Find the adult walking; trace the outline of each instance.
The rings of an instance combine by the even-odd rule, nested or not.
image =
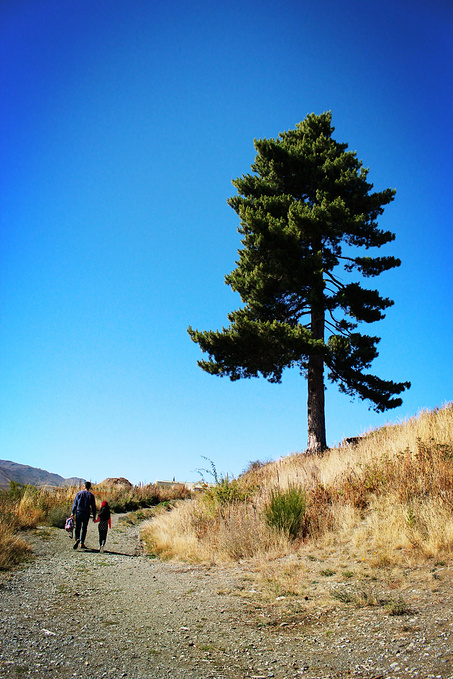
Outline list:
[[[85,483],[85,489],[78,492],[75,497],[71,515],[75,521],[75,541],[73,549],[77,549],[81,539],[81,548],[86,548],[85,542],[90,515],[91,511],[93,515],[93,522],[96,518],[96,507],[94,495],[90,490],[91,486],[91,482],[87,481]]]

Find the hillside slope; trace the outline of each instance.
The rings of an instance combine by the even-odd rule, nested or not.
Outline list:
[[[443,560],[453,553],[453,403],[431,411],[423,411],[417,416],[399,424],[385,426],[367,433],[354,444],[328,450],[322,455],[295,454],[270,463],[255,462],[239,479],[220,478],[217,484],[188,503],[181,503],[172,513],[164,513],[144,527],[144,538],[152,552],[162,557],[221,563],[253,558],[264,563],[283,556],[312,554],[315,545],[327,551],[336,550],[340,561],[343,554],[383,563],[401,563],[410,558]]]
[[[46,486],[64,487],[62,486],[78,485],[83,482],[83,479],[74,477],[66,479],[61,476],[42,469],[5,460],[0,460],[0,489],[9,487],[9,481],[23,485]]]

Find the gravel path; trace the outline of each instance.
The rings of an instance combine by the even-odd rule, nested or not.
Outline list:
[[[161,562],[142,555],[137,527],[123,526],[115,515],[113,528],[109,533],[106,552],[74,550],[64,530],[42,528],[31,539],[36,558],[24,568],[0,577],[0,677],[49,677],[153,679],[169,677],[279,679],[300,677],[307,679],[359,677],[366,679],[434,678],[453,679],[452,570],[445,566],[407,574],[399,588],[412,608],[403,615],[389,615],[383,606],[373,605],[358,607],[347,603],[348,584],[319,579],[311,582],[310,596],[300,599],[282,596],[266,598],[257,590],[254,578],[246,569],[191,566]],[[90,522],[87,545],[97,545],[97,527]],[[390,586],[388,580],[375,583],[376,601],[380,590]],[[335,601],[331,592],[336,588],[344,593],[343,601]]]

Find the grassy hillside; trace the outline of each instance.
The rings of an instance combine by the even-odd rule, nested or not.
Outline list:
[[[383,565],[449,555],[453,548],[453,403],[431,412],[423,412],[408,421],[369,432],[355,445],[331,449],[322,456],[296,454],[268,464],[252,463],[248,471],[236,479],[219,478],[216,486],[195,499],[179,503],[176,509],[144,525],[142,535],[150,551],[162,557],[219,563],[245,559],[268,561],[285,555],[310,553],[315,549],[337,554],[339,559],[345,555]]]

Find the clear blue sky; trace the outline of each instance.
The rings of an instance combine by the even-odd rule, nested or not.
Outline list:
[[[177,0],[3,0],[0,5],[1,196],[0,229],[0,458],[98,482],[109,476],[124,476],[135,483],[172,478],[191,480],[210,457],[220,473],[238,475],[251,460],[267,460],[304,450],[306,443],[306,384],[296,371],[285,372],[281,386],[260,379],[232,382],[207,375],[196,364],[201,352],[186,333],[187,326],[212,330],[227,324],[226,314],[240,305],[240,298],[224,284],[224,275],[232,271],[240,244],[237,217],[225,200],[235,193],[230,180],[248,171],[254,158],[253,138],[278,136],[312,112],[332,111],[336,140],[348,143],[367,167],[376,189],[397,188],[396,198],[379,223],[398,235],[386,252],[402,258],[403,266],[372,281],[396,302],[384,321],[368,328],[383,339],[372,370],[382,378],[413,382],[401,408],[379,415],[329,386],[326,393],[327,435],[330,444],[390,422],[397,422],[453,399],[452,151],[453,7],[450,0],[316,0],[191,1]]]

